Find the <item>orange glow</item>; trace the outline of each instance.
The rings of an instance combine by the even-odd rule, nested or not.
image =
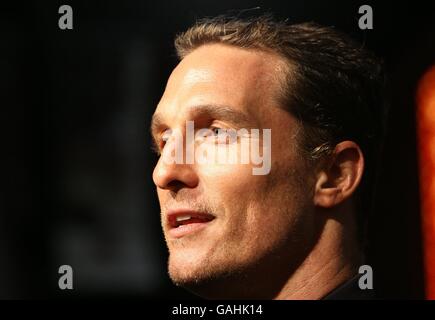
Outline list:
[[[426,299],[435,299],[435,66],[432,66],[426,74],[422,78],[417,91],[417,131],[418,137],[419,159],[420,194],[421,200],[422,225],[425,275]]]

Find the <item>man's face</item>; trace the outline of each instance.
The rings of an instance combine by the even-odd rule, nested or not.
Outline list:
[[[194,121],[195,130],[205,128],[242,129],[271,129],[271,157],[271,171],[265,175],[253,175],[254,164],[199,164],[168,164],[161,155],[153,173],[161,209],[162,226],[169,251],[169,274],[173,281],[184,286],[193,286],[202,282],[241,272],[248,268],[265,263],[269,256],[284,254],[295,257],[305,238],[309,238],[313,224],[311,219],[313,188],[304,161],[298,153],[296,138],[300,126],[294,117],[280,107],[278,99],[281,81],[278,76],[287,67],[279,57],[268,53],[237,48],[218,44],[201,46],[185,57],[171,74],[165,91],[155,112],[153,135],[164,154],[175,149],[174,141],[170,139],[164,144],[162,140],[168,129],[186,134],[186,121]],[[212,139],[194,143],[210,144],[210,148],[217,145]],[[236,148],[239,141],[235,141],[230,148]],[[255,139],[248,134],[243,139]]]

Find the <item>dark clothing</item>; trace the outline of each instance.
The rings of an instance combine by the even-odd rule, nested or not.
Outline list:
[[[323,300],[375,300],[375,294],[374,289],[360,289],[358,283],[361,275],[358,274],[346,282],[335,289],[324,297]]]

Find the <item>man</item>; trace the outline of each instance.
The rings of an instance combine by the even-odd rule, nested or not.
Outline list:
[[[180,62],[173,71],[153,117],[152,132],[156,146],[161,155],[153,173],[161,208],[162,225],[170,255],[168,264],[169,274],[173,282],[205,298],[280,299],[364,298],[368,292],[358,289],[358,267],[363,264],[364,224],[371,187],[376,149],[381,128],[383,75],[378,61],[360,46],[333,29],[309,23],[292,25],[264,16],[246,20],[224,17],[202,20],[176,38],[175,43]],[[171,159],[181,146],[200,146],[208,152],[213,148],[220,150],[224,146],[239,154],[242,141],[263,144],[263,157],[270,151],[270,169],[263,174],[253,174],[254,163],[233,163],[187,161],[187,149],[176,162]],[[193,124],[195,130],[210,129],[208,133],[185,143]],[[222,132],[245,130],[245,134],[234,139],[222,138]],[[270,143],[250,131],[270,129],[271,135]]]

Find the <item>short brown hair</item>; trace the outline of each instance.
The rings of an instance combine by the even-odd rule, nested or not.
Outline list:
[[[284,75],[285,81],[282,100],[286,109],[301,121],[303,128],[302,133],[301,146],[312,161],[330,153],[338,142],[345,140],[351,140],[357,143],[364,153],[366,168],[359,197],[359,213],[371,209],[360,206],[371,203],[375,164],[379,153],[380,139],[383,134],[384,121],[386,112],[384,94],[385,78],[381,62],[360,44],[334,28],[321,26],[315,23],[290,24],[286,21],[276,21],[269,14],[258,17],[246,19],[225,16],[202,19],[186,31],[178,35],[175,40],[175,47],[180,60],[197,48],[205,44],[220,43],[248,49],[258,49],[276,53],[283,57],[292,66],[290,74]]]

